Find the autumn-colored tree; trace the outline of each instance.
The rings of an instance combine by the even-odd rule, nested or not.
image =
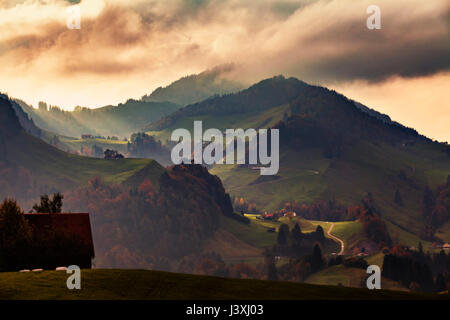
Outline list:
[[[218,178],[209,174],[204,167],[192,165],[181,165],[165,170],[158,180],[158,188],[154,188],[154,181],[147,177],[133,185],[125,184],[113,185],[105,183],[99,178],[90,179],[87,187],[65,193],[65,208],[73,212],[89,211],[91,218],[95,241],[97,266],[109,266],[108,261],[118,265],[118,258],[126,256],[126,248],[132,257],[132,261],[139,261],[155,268],[172,268],[173,264],[167,263],[167,259],[180,259],[188,254],[199,251],[205,240],[212,236],[220,225],[221,215],[234,215],[230,200]],[[227,272],[216,258],[212,260],[217,262],[216,275],[223,275]],[[115,245],[120,245],[121,250],[110,251]],[[194,267],[199,263],[195,260]],[[134,255],[139,255],[139,260]]]
[[[368,238],[372,240],[377,243],[386,245],[391,246],[392,244],[392,240],[389,234],[386,224],[379,216],[376,215],[369,219],[364,221],[363,226],[363,230]]]
[[[150,179],[146,179],[139,185],[138,190],[139,192],[145,195],[147,199],[145,200],[148,201],[153,202],[155,197],[156,190],[153,185]]]

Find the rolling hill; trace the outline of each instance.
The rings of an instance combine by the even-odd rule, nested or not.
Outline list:
[[[232,213],[231,203],[218,178],[210,175],[206,169],[198,166],[180,166],[164,170],[156,161],[148,159],[124,159],[110,161],[67,154],[26,133],[21,126],[9,99],[0,99],[0,170],[2,174],[0,180],[1,199],[7,196],[17,198],[26,210],[41,194],[59,191],[64,193],[64,209],[73,212],[89,211],[92,216],[94,241],[96,248],[96,265],[106,267],[154,267],[164,269],[171,269],[178,264],[180,257],[192,253],[221,250],[216,241],[229,247],[231,259],[241,256],[247,262],[250,258],[242,248],[246,247],[259,260],[263,259],[262,249],[273,244],[275,240],[274,235],[267,233],[265,228],[252,224],[250,232],[256,234],[253,239],[234,231],[247,228],[244,223],[238,221]],[[236,242],[229,242],[232,237]]]
[[[148,126],[149,132],[159,139],[166,140],[174,128],[191,128],[193,120],[204,120],[204,128],[279,128],[281,133],[280,170],[275,179],[261,179],[258,172],[246,165],[216,166],[209,171],[221,177],[227,192],[255,203],[260,210],[277,210],[287,201],[310,204],[320,200],[334,200],[347,205],[357,205],[368,191],[372,193],[383,219],[401,244],[418,245],[422,221],[420,200],[425,186],[429,184],[433,188],[444,182],[450,171],[448,146],[435,143],[411,130],[357,106],[353,101],[325,88],[311,86],[298,79],[279,77],[264,80],[239,93],[213,97],[185,107]],[[276,234],[267,232],[267,227],[253,221],[248,224],[239,221],[232,213],[231,205],[220,180],[195,166],[179,166],[166,170],[156,162],[148,159],[127,159],[112,161],[75,156],[63,152],[26,133],[9,100],[0,99],[0,197],[9,196],[31,201],[44,192],[65,191],[67,208],[72,211],[89,211],[93,216],[97,257],[96,264],[101,267],[154,268],[166,270],[177,270],[180,259],[186,255],[222,251],[226,262],[259,264],[264,261],[263,250],[276,242]],[[360,241],[362,226],[357,222],[344,222],[337,224],[335,232],[348,244]],[[330,226],[325,221],[307,221],[303,219],[300,224],[306,232],[313,231],[316,225]],[[335,276],[332,269],[310,280],[319,283]],[[402,207],[394,201],[395,190],[400,190],[403,200]],[[445,237],[447,231],[443,225],[438,232]],[[202,259],[201,255],[193,259]]]
[[[216,128],[222,130],[229,128],[265,128],[272,127],[280,129],[280,169],[275,179],[261,180],[258,172],[245,165],[216,165],[211,171],[222,179],[227,191],[255,203],[260,210],[277,210],[287,201],[310,204],[320,200],[334,200],[349,205],[358,205],[366,193],[371,192],[382,215],[392,233],[397,234],[403,244],[417,245],[422,224],[421,201],[425,185],[433,188],[445,182],[450,172],[450,146],[433,141],[402,125],[335,92],[322,87],[312,86],[294,78],[278,76],[260,82],[238,93],[215,97],[187,106],[160,120],[147,126],[148,133],[162,140],[169,138],[172,131],[177,128],[192,130],[194,120],[203,120],[203,129]],[[395,203],[394,198],[397,189],[405,201],[402,206]]]
[[[47,106],[44,102],[40,103],[40,108],[36,109],[19,100],[16,101],[34,122],[40,128],[49,132],[61,135],[75,137],[79,137],[83,134],[88,134],[106,136],[111,136],[115,135],[121,137],[128,136],[132,133],[139,131],[145,125],[171,113],[181,106],[168,102],[148,102],[130,99],[124,103],[121,103],[116,106],[109,105],[100,108],[92,109],[80,107],[76,107],[74,111],[66,111],[54,106]]]
[[[13,196],[26,200],[44,193],[56,191],[63,191],[85,185],[91,179],[97,176],[111,183],[118,183],[125,180],[143,168],[152,164],[153,160],[147,159],[126,159],[115,161],[109,161],[72,155],[61,151],[47,144],[38,138],[30,135],[23,130],[10,101],[4,98],[0,98],[0,169],[2,173],[0,197]]]
[[[37,200],[39,196],[45,193],[62,192],[64,196],[63,210],[70,212],[89,212],[91,216],[96,255],[96,265],[107,267],[148,267],[170,268],[171,262],[202,247],[204,241],[208,240],[220,226],[220,216],[233,214],[230,199],[225,192],[219,179],[209,174],[207,170],[200,166],[177,166],[166,169],[152,159],[130,159],[108,160],[84,157],[66,153],[25,132],[10,101],[0,97],[0,199],[7,197],[17,199],[24,210],[28,210]]]

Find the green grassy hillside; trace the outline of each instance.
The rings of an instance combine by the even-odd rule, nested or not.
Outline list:
[[[89,180],[95,177],[99,177],[107,183],[121,183],[147,167],[152,168],[151,172],[147,172],[151,177],[153,172],[157,175],[161,174],[164,169],[152,159],[131,159],[107,160],[84,157],[66,153],[26,133],[21,127],[15,114],[7,100],[1,99],[0,104],[0,122],[5,124],[0,125],[0,169],[4,176],[0,183],[5,183],[5,188],[0,189],[0,197],[13,196],[20,199],[29,199],[45,192],[62,191],[86,185]],[[2,181],[5,179],[10,181]]]
[[[348,150],[337,159],[328,159],[321,155],[319,150],[310,149],[298,151],[283,148],[280,153],[280,169],[275,180],[255,183],[260,176],[258,171],[234,165],[217,165],[210,171],[221,178],[227,191],[233,195],[244,197],[247,201],[256,203],[258,208],[268,210],[278,210],[284,202],[294,200],[300,203],[311,203],[323,199],[335,199],[339,202],[350,205],[358,205],[366,192],[371,192],[388,225],[393,232],[398,234],[404,244],[416,246],[419,241],[418,235],[422,226],[421,215],[421,201],[423,194],[423,186],[429,185],[433,188],[445,182],[445,178],[450,174],[450,163],[446,154],[430,147],[425,143],[402,149],[394,148],[386,145],[378,146],[363,143]],[[394,202],[395,189],[400,189],[404,203],[402,207]],[[415,181],[416,186],[398,176],[402,170]],[[449,241],[444,226],[441,233],[445,241]]]
[[[331,286],[324,286],[287,282],[279,282],[256,280],[230,279],[214,277],[179,274],[155,271],[133,270],[82,270],[81,277],[81,290],[67,290],[66,281],[69,275],[62,271],[46,271],[38,273],[0,273],[0,299],[23,299],[28,300],[51,299],[81,299],[85,300],[98,299],[114,300],[119,299],[155,299],[192,300],[196,299],[215,300],[225,299],[250,300],[266,300],[353,299],[425,299],[448,298],[448,295],[410,293],[397,291],[360,289]]]
[[[163,141],[170,138],[171,132],[178,127],[192,130],[194,120],[203,120],[203,131],[210,127],[222,130],[229,128],[264,128],[276,126],[280,129],[280,169],[275,179],[261,179],[260,172],[249,167],[233,165],[216,165],[210,171],[221,178],[227,191],[232,195],[243,197],[250,203],[256,203],[259,210],[276,211],[287,201],[310,204],[320,200],[333,200],[346,205],[359,205],[362,198],[370,191],[373,195],[377,205],[392,234],[396,235],[401,243],[416,246],[420,240],[418,236],[423,226],[421,207],[424,187],[428,185],[433,189],[438,185],[444,184],[450,172],[449,146],[435,143],[411,130],[391,121],[382,115],[373,116],[374,112],[334,92],[320,87],[310,86],[294,78],[277,77],[262,81],[239,93],[210,99],[184,108],[148,126],[149,133]],[[401,194],[404,205],[395,204],[394,197],[397,188]],[[447,236],[446,227],[439,232],[444,241],[450,241]]]
[[[21,166],[29,170],[34,177],[44,184],[52,185],[55,188],[62,188],[86,184],[90,178],[98,176],[108,182],[117,183],[124,181],[135,173],[154,161],[150,159],[122,159],[111,161],[100,159],[79,156],[66,153],[46,144],[46,143],[23,132],[22,132],[8,140],[7,153],[7,161]]]

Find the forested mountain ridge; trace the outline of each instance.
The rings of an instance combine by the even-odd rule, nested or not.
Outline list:
[[[147,102],[130,99],[124,103],[121,103],[116,106],[107,106],[95,109],[91,109],[82,107],[76,107],[74,111],[66,111],[56,106],[49,106],[43,102],[40,103],[40,107],[36,109],[19,100],[16,101],[28,115],[36,123],[38,127],[47,131],[66,136],[79,137],[84,134],[108,136],[118,136],[122,138],[138,131],[148,123],[155,121],[165,116],[178,109],[178,105],[168,102]]]

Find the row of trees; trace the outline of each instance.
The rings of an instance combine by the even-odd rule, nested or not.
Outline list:
[[[335,242],[332,240],[325,237],[323,228],[319,225],[314,232],[307,233],[303,233],[299,224],[297,222],[291,231],[286,223],[280,225],[277,237],[277,244],[274,245],[271,252],[274,255],[280,255],[295,258],[300,258],[309,253],[314,244],[319,244],[323,247],[332,249],[335,248]]]
[[[300,204],[294,201],[285,203],[279,213],[296,212],[297,215],[309,220],[334,221],[342,221],[351,220],[355,219],[358,214],[357,211],[357,207],[348,207],[344,205],[340,204],[334,200],[325,201],[323,200],[318,201],[318,202],[310,204]]]
[[[240,212],[255,214],[259,213],[258,209],[257,208],[256,203],[250,203],[245,199],[242,197],[234,196],[230,199],[232,199],[233,207],[235,211]]]
[[[446,254],[443,250],[439,253],[432,254],[423,252],[421,244],[418,250],[410,250],[406,248],[394,247],[390,254],[384,256],[382,275],[386,277],[397,281],[412,290],[419,291],[442,291],[447,290],[450,286],[450,254]]]

